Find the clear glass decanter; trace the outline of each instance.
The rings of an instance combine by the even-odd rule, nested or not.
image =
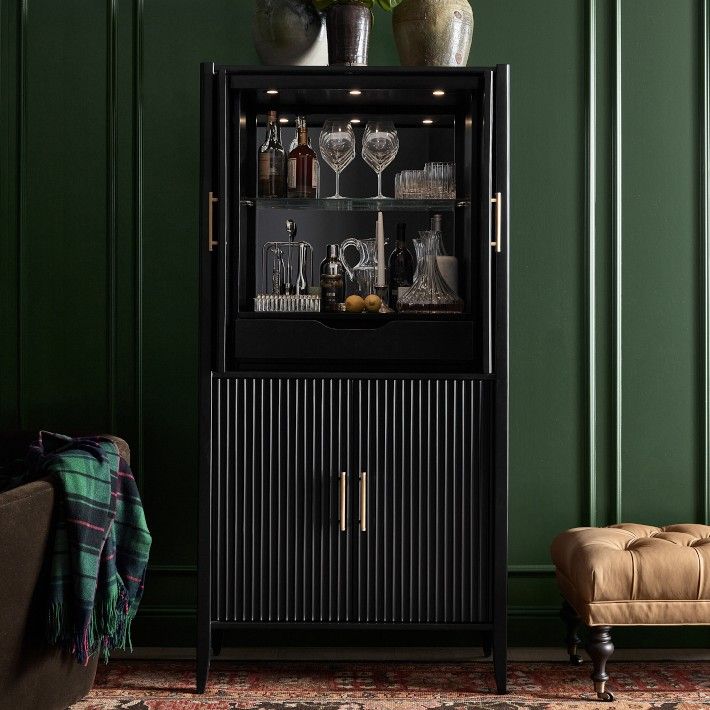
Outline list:
[[[414,240],[417,258],[417,266],[413,284],[398,300],[397,309],[401,312],[413,312],[434,314],[439,313],[463,313],[464,305],[463,300],[451,290],[439,271],[437,259],[441,246],[441,236],[439,232],[429,231],[419,231],[419,240]]]

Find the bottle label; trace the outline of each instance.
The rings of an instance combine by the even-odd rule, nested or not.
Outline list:
[[[318,162],[315,158],[312,162],[312,169],[311,186],[316,190],[318,186],[318,175],[319,169],[318,171],[319,166]]]
[[[260,179],[270,179],[270,178],[278,175],[278,164],[275,153],[272,151],[267,151],[259,155],[259,175]]]
[[[295,189],[297,182],[297,158],[289,158],[288,163],[288,189]]]
[[[340,295],[343,289],[343,279],[339,276],[335,276],[321,275],[321,310],[327,312],[336,312],[340,309],[338,307],[340,300]]]

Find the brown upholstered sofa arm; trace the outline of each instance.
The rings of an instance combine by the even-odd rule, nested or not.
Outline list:
[[[47,575],[46,556],[51,537],[55,494],[55,488],[51,479],[45,478],[19,486],[0,495],[0,708],[58,710],[66,708],[86,695],[92,686],[98,660],[94,657],[86,668],[81,666],[68,654],[48,646],[45,640],[45,626],[47,617],[46,588]],[[0,433],[0,466],[25,455],[27,448],[37,437],[37,432]],[[130,453],[125,440],[112,437],[116,441],[120,453],[127,459]]]

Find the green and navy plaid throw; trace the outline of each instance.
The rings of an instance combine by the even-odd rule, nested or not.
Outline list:
[[[93,438],[71,438],[42,431],[39,442],[30,450],[29,464],[35,472],[54,474],[59,484],[54,529],[49,596],[49,641],[70,650],[80,664],[87,664],[91,656],[100,652],[105,659],[112,649],[130,647],[130,626],[142,596],[151,540],[136,484],[127,463],[121,458],[113,441]]]

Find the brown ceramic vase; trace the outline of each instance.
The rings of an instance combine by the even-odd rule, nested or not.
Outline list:
[[[329,65],[344,65],[348,66],[367,65],[368,59],[369,38],[372,25],[372,14],[370,9],[357,1],[351,2],[341,2],[331,5],[326,12],[326,20],[328,39]]]
[[[397,48],[401,63],[405,66],[466,66],[471,48],[474,23],[473,13],[468,0],[405,0],[393,10],[393,29]]]

